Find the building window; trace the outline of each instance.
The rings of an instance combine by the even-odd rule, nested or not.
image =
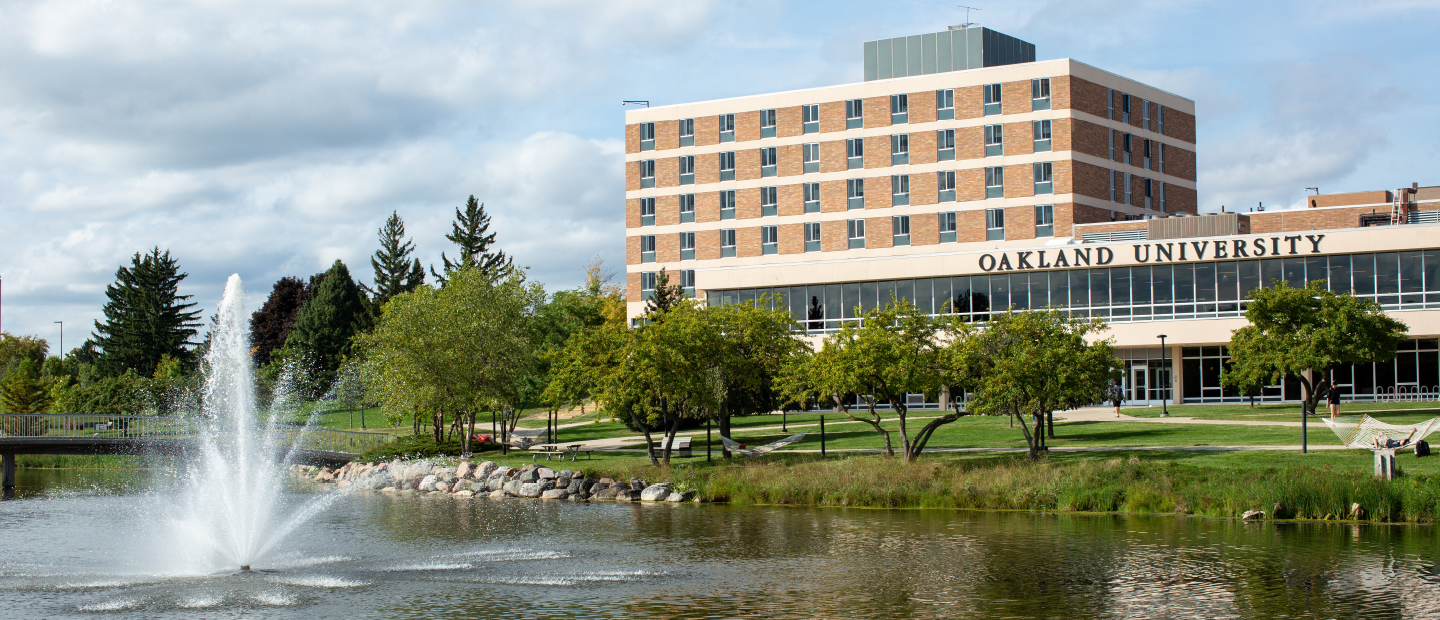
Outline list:
[[[910,200],[909,175],[894,175],[891,177],[892,185],[892,206],[897,206],[910,205]]]
[[[722,114],[718,116],[719,142],[730,142],[734,141],[735,119],[734,114]]]
[[[683,194],[679,196],[679,201],[680,223],[686,223],[694,222],[695,204],[695,194]]]
[[[910,245],[910,216],[906,215],[900,216],[892,216],[893,246],[906,246]]]
[[[1157,188],[1159,210],[1165,213],[1166,209],[1165,192],[1166,184],[1163,182],[1158,182],[1158,190]]]
[[[695,181],[694,166],[695,168],[695,159],[692,154],[691,156],[682,156],[678,158],[679,168],[679,181],[681,185],[693,185]]]
[[[687,270],[680,270],[680,284],[686,297],[695,297],[695,270],[689,269]]]
[[[1113,89],[1107,89],[1107,119],[1114,120],[1115,116],[1114,104],[1115,100]]]
[[[820,183],[803,183],[804,193],[804,213],[816,213],[820,212]]]
[[[938,202],[948,202],[956,200],[956,195],[955,184],[956,180],[954,171],[942,171],[937,173]]]
[[[1165,136],[1165,112],[1164,114],[1165,106],[1157,104],[1158,112],[1158,133]]]
[[[760,187],[761,216],[774,216],[778,215],[778,187]]]
[[[684,119],[678,121],[679,146],[686,147],[694,145],[694,118]]]
[[[1150,108],[1149,104],[1146,100],[1140,99],[1141,117],[1141,126],[1147,130],[1152,130]]]
[[[986,187],[986,198],[1000,198],[1004,197],[1004,170],[1002,166],[985,167]]]
[[[776,136],[776,109],[760,110],[760,138],[772,138]]]
[[[951,161],[955,159],[955,129],[946,129],[944,130],[937,130],[936,134],[937,150],[937,161]]]
[[[731,151],[729,152],[722,152],[718,154],[721,181],[731,181],[735,179],[735,153]]]
[[[935,91],[936,97],[936,120],[951,120],[955,118],[954,101],[954,89],[941,89]]]
[[[1049,237],[1054,236],[1053,217],[1053,205],[1035,205],[1035,237]]]
[[[1034,176],[1034,188],[1035,194],[1053,194],[1053,181],[1052,177],[1053,169],[1053,164],[1050,162],[1037,162],[1033,164]]]
[[[651,263],[656,262],[656,239],[655,235],[645,235],[640,237],[641,245],[641,263]]]
[[[986,209],[986,241],[1000,240],[1004,240],[1004,210],[1001,208]]]
[[[1115,180],[1115,175],[1118,174],[1114,171],[1107,171],[1107,176],[1109,181],[1110,199],[1111,202],[1117,202],[1117,186]]]
[[[1147,178],[1141,180],[1143,185],[1143,190],[1144,202],[1143,207],[1146,209],[1153,209],[1152,202],[1154,195],[1153,181]]]
[[[891,123],[894,124],[908,123],[908,94],[890,95],[891,119]]]
[[[683,232],[679,234],[680,256],[681,260],[693,260],[695,257],[695,232]]]
[[[864,200],[864,179],[849,179],[847,182],[847,209],[862,209],[865,207]]]
[[[802,144],[803,173],[816,173],[820,171],[820,143],[809,143],[807,144]]]
[[[1003,125],[997,124],[992,125],[988,125],[984,126],[985,152],[986,157],[1003,155]]]
[[[864,167],[863,159],[864,153],[864,145],[863,138],[846,139],[847,157],[847,169],[859,169]]]
[[[1120,98],[1121,106],[1121,122],[1128,124],[1131,122],[1131,96],[1128,94],[1121,94]]]
[[[804,134],[817,133],[820,131],[819,115],[819,108],[818,104],[808,104],[802,106],[802,131]]]
[[[899,165],[908,164],[908,134],[891,135],[892,165]]]
[[[859,99],[846,100],[846,129],[863,128],[863,101]]]
[[[656,272],[642,272],[640,275],[640,282],[642,299],[648,301],[653,295],[656,284]]]
[[[1122,141],[1123,163],[1128,164],[1132,164],[1132,134],[1128,133],[1124,133],[1122,137]]]
[[[761,227],[762,255],[767,255],[778,254],[778,226],[770,225]]]
[[[1158,171],[1162,173],[1166,173],[1166,158],[1165,160],[1166,146],[1162,143],[1156,142],[1155,148],[1158,161]]]
[[[777,147],[760,148],[761,172],[761,177],[771,177],[777,175]]]
[[[648,122],[644,123],[640,123],[640,150],[645,151],[654,150],[655,146],[655,126],[653,122]]]
[[[1143,168],[1150,170],[1152,162],[1152,148],[1153,142],[1148,139],[1142,139],[1142,146]]]
[[[1124,173],[1123,185],[1124,197],[1123,204],[1129,205],[1133,205],[1133,198],[1132,175],[1128,173]]]
[[[1033,152],[1046,152],[1052,150],[1051,127],[1052,121],[1048,120],[1032,121],[1033,141],[1034,139]]]
[[[818,222],[803,223],[805,238],[805,252],[818,252],[822,250],[821,243],[821,224]]]
[[[852,219],[847,221],[848,243],[848,249],[861,249],[865,248],[865,219]]]
[[[983,110],[983,115],[997,115],[1002,113],[1001,106],[1001,84],[987,84],[983,86],[983,101],[984,105]]]
[[[720,216],[722,220],[735,219],[736,207],[736,193],[733,189],[719,192],[720,204]]]
[[[736,256],[736,229],[720,229],[721,258]]]
[[[1115,140],[1116,133],[1114,129],[1108,129],[1109,145],[1109,160],[1114,161],[1116,160],[1116,138]]]
[[[655,212],[656,198],[644,198],[640,199],[640,204],[641,226],[650,226],[655,224]]]
[[[639,162],[641,189],[655,187],[655,164],[654,160],[643,160]]]
[[[943,212],[938,214],[938,221],[939,243],[957,242],[957,214],[954,212]]]
[[[1045,110],[1051,109],[1051,97],[1050,88],[1051,84],[1049,78],[1040,78],[1038,79],[1032,79],[1032,111]]]

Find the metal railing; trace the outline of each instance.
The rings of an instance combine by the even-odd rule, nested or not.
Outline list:
[[[160,416],[122,416],[87,414],[0,414],[0,447],[9,442],[52,441],[62,443],[123,439],[136,440],[194,440],[214,428],[209,420]],[[388,433],[295,427],[279,427],[279,442],[285,445],[299,445],[301,449],[355,454],[390,440]]]

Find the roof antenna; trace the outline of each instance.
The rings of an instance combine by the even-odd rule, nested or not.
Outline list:
[[[628,105],[642,105],[648,108],[650,106],[650,102],[647,100],[626,100],[622,102],[622,107]]]
[[[965,23],[954,25],[948,27],[949,30],[962,30],[974,25],[976,25],[976,23],[970,21],[969,12],[972,10],[982,10],[979,8],[966,6],[964,5],[955,5],[959,8],[962,8],[966,10],[966,14]]]

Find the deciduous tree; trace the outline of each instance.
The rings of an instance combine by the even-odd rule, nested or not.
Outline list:
[[[251,344],[256,365],[264,366],[270,363],[274,352],[284,346],[300,309],[307,299],[307,288],[305,282],[296,277],[287,276],[280,279],[275,283],[269,296],[261,307],[253,313],[250,321],[251,333]]]

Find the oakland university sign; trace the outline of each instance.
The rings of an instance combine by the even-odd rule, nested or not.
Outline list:
[[[1325,234],[1191,241],[1175,241],[1133,244],[1134,262],[1141,264],[1149,263],[1182,262],[1321,253],[1320,246]],[[1076,247],[1006,252],[980,255],[979,266],[985,272],[998,271],[1047,269],[1111,265],[1115,259],[1115,252],[1110,246]]]

